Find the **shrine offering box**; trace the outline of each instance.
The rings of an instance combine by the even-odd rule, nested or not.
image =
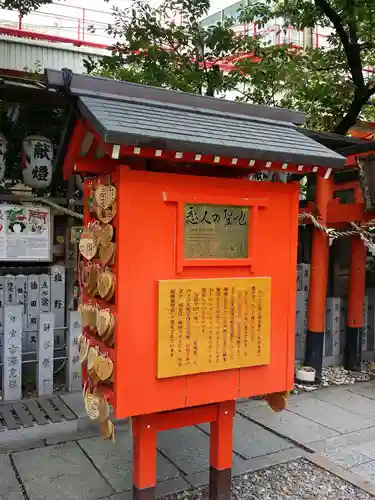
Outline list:
[[[114,220],[116,247],[115,278],[115,297],[112,311],[115,317],[115,342],[110,354],[114,361],[113,392],[109,397],[118,418],[140,415],[287,390],[292,387],[293,379],[298,197],[298,185],[289,184],[252,182],[241,180],[138,171],[120,166],[110,178],[117,191],[117,212]],[[95,181],[86,181],[86,186],[106,181],[99,176]]]

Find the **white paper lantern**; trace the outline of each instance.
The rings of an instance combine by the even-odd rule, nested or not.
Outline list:
[[[0,182],[3,181],[5,174],[6,163],[5,162],[5,158],[7,150],[7,141],[4,135],[0,133]]]
[[[44,189],[49,187],[52,181],[53,169],[53,145],[51,140],[43,136],[34,134],[26,137],[22,144],[22,164],[23,180],[25,184],[33,188]]]

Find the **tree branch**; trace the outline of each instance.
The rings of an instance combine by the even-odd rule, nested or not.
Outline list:
[[[353,22],[349,23],[351,37],[354,36],[354,39],[350,40],[348,35],[344,29],[343,22],[340,16],[332,7],[327,0],[314,0],[316,5],[328,18],[332,23],[342,43],[353,80],[354,84],[359,88],[363,89],[365,86],[362,70],[362,65],[360,55],[360,48],[358,44],[355,26]]]
[[[366,88],[365,91],[357,89],[353,100],[348,109],[346,114],[334,129],[333,132],[341,135],[345,135],[350,129],[350,128],[356,124],[358,117],[363,107],[366,103],[369,97],[370,97],[369,92]]]

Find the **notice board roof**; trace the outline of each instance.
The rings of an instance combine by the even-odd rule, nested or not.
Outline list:
[[[345,164],[344,157],[302,133],[296,125],[303,123],[304,115],[279,108],[269,108],[163,89],[142,85],[83,75],[72,74],[66,71],[45,70],[45,78],[49,87],[62,90],[74,98],[76,108],[81,116],[87,121],[106,144],[120,145],[167,150],[245,159],[308,165],[314,165],[325,168],[343,168]]]

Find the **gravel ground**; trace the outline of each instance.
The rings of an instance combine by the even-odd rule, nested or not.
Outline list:
[[[370,500],[374,497],[344,481],[332,474],[315,466],[306,460],[300,459],[257,472],[238,476],[233,481],[232,496],[233,500]],[[206,487],[198,490],[191,490],[165,497],[163,500],[208,500],[208,491]]]

